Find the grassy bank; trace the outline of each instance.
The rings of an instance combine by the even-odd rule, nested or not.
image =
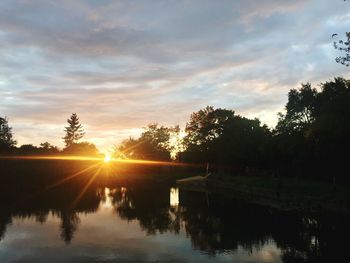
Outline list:
[[[214,192],[227,194],[246,199],[247,201],[265,205],[284,210],[292,210],[316,212],[344,212],[349,213],[350,209],[350,183],[343,183],[336,185],[296,178],[278,178],[265,176],[261,177],[231,176],[219,175],[221,176],[213,176],[209,183],[210,191]]]

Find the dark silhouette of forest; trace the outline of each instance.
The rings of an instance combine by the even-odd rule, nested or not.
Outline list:
[[[300,88],[290,90],[284,113],[279,113],[278,124],[272,129],[263,124],[257,119],[249,119],[236,114],[233,110],[208,106],[191,114],[185,129],[186,136],[180,139],[180,130],[179,126],[167,127],[156,124],[149,124],[138,138],[129,138],[116,146],[114,156],[118,158],[125,158],[168,161],[172,160],[190,163],[210,164],[212,172],[225,173],[235,175],[252,175],[269,174],[277,176],[296,176],[314,178],[328,181],[343,180],[347,179],[346,167],[350,159],[349,151],[350,147],[350,81],[339,77],[321,84],[316,89],[309,84],[302,84]],[[85,133],[76,113],[69,117],[64,138],[65,148],[61,150],[47,142],[42,143],[39,147],[31,145],[16,146],[12,130],[8,123],[8,118],[0,118],[0,153],[7,154],[83,154],[93,155],[98,153],[96,146],[88,142],[80,142]]]
[[[60,154],[71,155],[90,155],[94,156],[99,154],[97,147],[93,144],[85,141],[81,142],[80,141],[85,134],[84,129],[82,124],[80,124],[79,118],[76,113],[73,113],[67,121],[68,125],[64,129],[66,135],[62,138],[65,142],[65,146],[61,151],[58,147],[53,145],[48,142],[42,142],[39,147],[32,144],[24,144],[19,147],[16,147],[17,141],[13,139],[13,135],[12,128],[9,126],[7,117],[0,117],[0,154],[25,155],[56,155]]]
[[[237,114],[232,110],[216,108],[209,106],[196,112],[192,113],[185,129],[186,135],[181,141],[181,147],[177,154],[176,159],[183,162],[209,163],[214,171],[237,175],[257,175],[265,173],[281,176],[296,176],[313,178],[331,181],[338,179],[347,179],[345,170],[350,157],[349,153],[350,141],[349,135],[350,127],[350,81],[343,78],[335,78],[334,80],[320,84],[318,89],[312,87],[309,83],[301,85],[300,89],[293,89],[289,91],[284,113],[279,113],[278,125],[271,129],[264,125],[257,119],[249,119]],[[117,154],[123,153],[130,157],[154,159],[170,159],[171,149],[169,143],[170,134],[179,132],[178,127],[168,127],[153,125],[148,126],[138,139],[131,138],[123,142],[117,149]]]

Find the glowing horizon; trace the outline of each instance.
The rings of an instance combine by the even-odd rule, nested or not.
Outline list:
[[[98,161],[102,163],[113,163],[136,164],[154,165],[175,166],[201,166],[203,165],[188,163],[178,162],[149,160],[135,159],[117,159],[110,156],[106,162],[106,156],[101,157],[85,156],[79,156],[77,155],[73,156],[59,155],[49,156],[41,155],[43,156],[37,155],[18,155],[4,156],[0,155],[0,159],[24,160],[64,160],[87,161]]]

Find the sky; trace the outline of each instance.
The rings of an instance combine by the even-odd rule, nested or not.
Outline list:
[[[336,63],[334,59],[339,53],[333,47],[332,33],[338,33],[341,38],[350,27],[350,3],[339,0],[223,0],[217,1],[197,0],[138,0],[123,1],[101,0],[0,0],[0,116],[7,116],[19,145],[30,143],[37,145],[46,141],[63,148],[64,127],[68,117],[74,112],[78,114],[86,132],[84,140],[95,143],[101,151],[107,151],[122,140],[131,136],[137,136],[148,123],[157,122],[162,125],[172,126],[178,124],[183,128],[192,113],[208,105],[235,110],[236,113],[250,118],[258,118],[272,128],[277,122],[277,112],[284,110],[289,89],[300,87],[301,83],[311,82],[314,87],[337,76],[350,77],[350,69]]]

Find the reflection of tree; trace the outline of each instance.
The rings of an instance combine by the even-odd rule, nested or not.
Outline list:
[[[3,239],[5,234],[7,225],[8,225],[12,222],[11,217],[6,214],[2,212],[0,212],[0,242]]]
[[[283,262],[331,262],[333,258],[343,254],[347,251],[345,247],[349,242],[350,226],[335,217],[331,219],[312,217],[308,218],[288,213],[284,213],[217,196],[210,196],[209,207],[203,193],[180,192],[180,204],[177,208],[169,206],[168,191],[151,188],[137,188],[119,189],[113,193],[112,197],[117,212],[122,219],[139,221],[141,227],[149,234],[161,233],[167,231],[178,233],[182,225],[195,248],[212,255],[229,250],[235,250],[241,247],[249,251],[260,248],[271,240],[276,242],[277,247],[281,249]],[[341,253],[338,248],[343,248]]]
[[[78,224],[80,223],[80,220],[78,216],[75,212],[69,211],[63,211],[65,212],[61,212],[60,216],[61,220],[61,237],[67,245],[68,244],[69,244],[73,238],[75,232],[76,232]]]
[[[269,214],[264,211],[260,211],[255,207],[248,207],[231,201],[229,202],[225,199],[213,196],[210,197],[210,206],[208,207],[204,194],[197,193],[181,192],[181,218],[185,223],[185,228],[187,233],[191,238],[193,247],[214,255],[215,253],[225,250],[236,250],[238,246],[242,246],[250,250],[254,247],[258,247],[268,241],[269,237]],[[259,214],[259,221],[266,226],[262,228],[257,227],[256,214]]]
[[[43,210],[39,211],[38,211],[35,216],[36,220],[36,222],[39,222],[41,224],[45,223],[47,221],[48,215],[47,211]]]
[[[283,261],[287,263],[292,262],[340,262],[347,257],[347,249],[350,239],[349,235],[350,231],[347,217],[335,217],[327,218],[323,217],[317,218],[311,218],[307,217],[303,218],[297,217],[292,218],[287,228],[276,228],[273,233],[273,237],[279,247],[281,248]]]
[[[347,246],[350,242],[350,232],[349,217],[343,216],[309,216],[279,212],[214,195],[209,195],[209,207],[204,193],[195,193],[180,191],[179,205],[170,207],[169,187],[160,185],[152,188],[149,183],[129,180],[127,188],[117,188],[109,193],[118,215],[125,220],[137,220],[142,228],[150,235],[167,232],[178,233],[183,230],[191,241],[193,248],[213,256],[227,250],[232,251],[242,247],[249,251],[254,248],[258,249],[268,241],[273,240],[281,251],[283,262],[340,262],[339,258],[346,258]],[[8,176],[2,175],[2,184],[0,184],[0,240],[4,238],[7,226],[16,218],[31,218],[41,223],[45,223],[49,214],[60,218],[61,236],[64,242],[69,243],[78,229],[79,223],[79,216],[83,213],[95,213],[101,201],[107,201],[104,188],[117,185],[114,181],[98,179],[92,183],[80,200],[72,206],[75,200],[91,177],[85,174],[54,188],[47,188],[62,177],[58,166],[57,170],[50,170],[50,176],[46,173],[39,173],[34,169],[29,169],[33,174],[28,173],[20,178],[18,173],[9,173]],[[42,171],[47,163],[42,163]]]
[[[32,218],[37,222],[42,224],[46,222],[49,214],[51,213],[61,219],[61,238],[68,244],[72,239],[79,223],[78,213],[92,213],[96,211],[100,202],[100,198],[96,193],[96,189],[97,185],[93,185],[88,188],[80,200],[72,207],[73,202],[79,195],[86,184],[90,177],[84,173],[84,177],[78,177],[74,180],[70,180],[59,186],[51,188],[49,186],[63,178],[58,174],[53,173],[49,175],[43,172],[48,171],[43,169],[42,173],[25,174],[21,180],[16,180],[17,174],[4,174],[0,188],[0,207],[2,208],[0,212],[0,240],[4,235],[6,230],[6,226],[15,218],[27,219]]]
[[[227,205],[236,205],[234,204],[220,203],[221,200],[210,200],[215,203],[208,207],[203,194],[194,194],[181,192],[181,205],[178,207],[169,207],[169,190],[149,188],[129,188],[128,190],[120,189],[113,194],[113,198],[116,210],[122,219],[131,220],[137,219],[141,227],[146,230],[148,234],[162,233],[168,231],[179,233],[181,222],[184,225],[186,232],[192,241],[192,245],[196,248],[211,254],[227,249],[237,249],[238,245],[251,249],[256,246],[262,245],[269,239],[269,220],[271,216],[268,212],[262,213],[259,218],[262,227],[257,227],[255,213],[259,211],[249,209],[243,206],[238,210],[231,213],[227,213]],[[248,227],[242,227],[243,224]]]
[[[239,207],[233,203],[228,204],[224,202],[220,204],[220,199],[216,200],[212,198],[210,208],[207,204],[203,194],[194,194],[181,192],[181,205],[178,207],[170,207],[169,202],[169,189],[164,189],[139,187],[126,189],[122,188],[114,192],[112,198],[119,216],[123,219],[130,220],[138,220],[141,227],[149,234],[163,233],[167,230],[178,234],[183,223],[186,232],[191,239],[194,247],[210,254],[214,254],[227,249],[237,249],[238,246],[243,246],[249,249],[262,245],[268,240],[271,223],[269,223],[272,216],[268,212],[254,210],[243,206]],[[237,209],[228,214],[227,207],[231,205]],[[259,216],[260,224],[257,225],[255,214],[260,212]]]
[[[162,233],[166,231],[170,231],[179,232],[179,227],[174,222],[169,211],[169,190],[166,188],[160,188],[156,189],[152,188],[130,188],[126,189],[122,188],[115,192],[112,197],[117,212],[122,219],[131,220],[137,219],[139,222],[141,227],[146,230],[148,234],[155,234],[158,232]]]

